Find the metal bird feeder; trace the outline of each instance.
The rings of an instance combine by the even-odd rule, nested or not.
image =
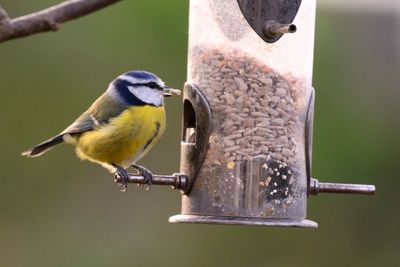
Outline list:
[[[312,132],[314,97],[312,82],[315,13],[316,0],[190,0],[188,75],[184,89],[182,142],[181,147],[181,173],[171,177],[170,183],[183,190],[181,214],[170,217],[169,221],[173,223],[206,223],[278,226],[317,227],[317,223],[306,219],[307,198],[311,194],[326,192],[372,194],[375,186],[322,183],[311,177]]]

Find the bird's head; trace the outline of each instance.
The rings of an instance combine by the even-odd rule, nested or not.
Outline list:
[[[164,96],[180,95],[180,90],[170,88],[158,77],[154,74],[146,71],[140,71],[136,70],[125,73],[119,76],[110,83],[107,93],[112,97],[128,105],[145,105],[162,106],[163,102]]]

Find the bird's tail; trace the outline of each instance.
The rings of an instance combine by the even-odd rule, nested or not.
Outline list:
[[[64,135],[58,135],[43,142],[37,145],[31,149],[23,152],[22,151],[21,155],[29,157],[37,157],[41,155],[48,150],[54,146],[64,141],[63,136]]]

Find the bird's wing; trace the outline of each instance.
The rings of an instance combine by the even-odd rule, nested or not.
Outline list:
[[[115,100],[111,98],[105,93],[97,99],[92,105],[89,109],[82,114],[69,126],[59,135],[72,134],[77,134],[93,130],[97,128],[107,124],[112,118],[117,116],[123,112],[127,107],[126,105]]]

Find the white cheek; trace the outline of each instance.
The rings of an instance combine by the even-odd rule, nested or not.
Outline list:
[[[129,91],[138,98],[142,101],[146,103],[153,104],[153,105],[158,106],[162,105],[163,101],[163,92],[159,90],[153,89],[149,89],[141,86],[137,87],[132,86],[128,86]]]

